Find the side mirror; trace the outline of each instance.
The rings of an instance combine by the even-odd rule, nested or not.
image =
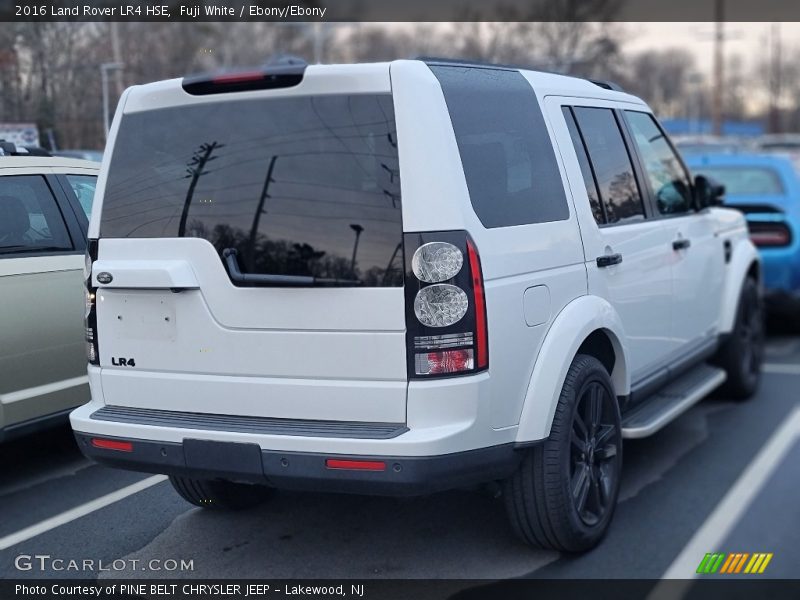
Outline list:
[[[710,177],[702,175],[697,175],[694,180],[695,202],[697,209],[700,210],[712,206],[721,206],[724,202],[725,186]]]

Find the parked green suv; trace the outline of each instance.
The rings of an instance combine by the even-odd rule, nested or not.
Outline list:
[[[0,441],[44,427],[66,421],[69,410],[89,400],[83,324],[83,271],[87,229],[99,164],[88,161],[46,156],[15,156],[0,152]]]

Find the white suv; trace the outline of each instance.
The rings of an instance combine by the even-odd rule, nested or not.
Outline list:
[[[620,481],[622,438],[650,435],[727,380],[727,394],[747,398],[758,385],[762,348],[758,257],[740,213],[716,207],[722,189],[700,176],[694,182],[645,103],[602,82],[496,66],[402,59],[391,63],[332,66],[279,65],[247,72],[170,80],[128,89],[114,119],[90,225],[87,324],[91,402],[72,413],[71,422],[84,454],[106,464],[169,475],[176,491],[196,506],[231,508],[252,505],[279,488],[408,495],[502,480],[511,521],[523,540],[542,546],[576,552],[596,545],[611,521]]]

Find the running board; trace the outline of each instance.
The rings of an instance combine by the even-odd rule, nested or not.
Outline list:
[[[704,364],[694,368],[668,384],[622,417],[622,438],[642,438],[653,434],[668,424],[719,386],[726,381],[727,376],[724,370]]]

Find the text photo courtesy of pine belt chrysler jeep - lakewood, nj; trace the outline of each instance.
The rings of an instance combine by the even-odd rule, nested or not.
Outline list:
[[[266,500],[279,489],[406,495],[499,481],[513,530],[531,545],[578,552],[596,546],[610,525],[620,485],[624,439],[651,435],[718,387],[730,398],[747,399],[758,387],[763,350],[760,261],[741,212],[719,207],[723,189],[710,178],[690,175],[646,103],[609,83],[513,68],[429,59],[348,65],[273,64],[258,71],[168,80],[130,88],[122,96],[112,125],[90,222],[86,271],[87,339],[91,401],[70,414],[81,451],[99,463],[168,475],[177,492],[191,503],[211,509],[246,507]]]

